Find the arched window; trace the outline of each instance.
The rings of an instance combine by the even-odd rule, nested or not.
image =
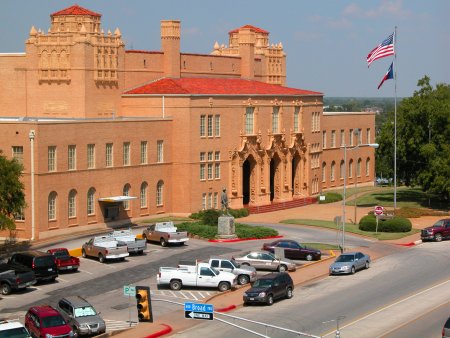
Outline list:
[[[49,194],[48,199],[48,220],[56,220],[56,209],[57,193],[53,191]]]
[[[88,191],[87,198],[87,214],[90,215],[94,215],[95,213],[95,192],[96,192],[94,188],[90,188]]]
[[[340,167],[340,179],[343,179],[344,177],[344,173],[345,169],[344,162],[345,161],[341,160]]]
[[[361,165],[362,161],[360,157],[357,162],[356,173],[357,177],[360,177],[361,175]]]
[[[158,206],[162,206],[163,204],[163,191],[164,183],[163,181],[159,181],[157,185],[156,196],[156,205]]]
[[[130,186],[131,185],[127,184],[123,187],[123,196],[129,196],[130,190]],[[123,206],[125,210],[128,210],[130,208],[130,204],[128,200],[127,200],[123,202]]]
[[[76,217],[76,199],[77,193],[75,189],[73,189],[69,192],[68,201],[68,217],[71,218]]]
[[[326,164],[327,163],[323,162],[322,167],[322,182],[326,182]]]
[[[330,180],[333,181],[335,180],[335,163],[334,160],[331,164],[330,176]]]
[[[140,207],[142,208],[146,208],[147,206],[147,190],[148,184],[145,182],[144,181],[141,185],[140,190]]]
[[[366,159],[366,163],[365,172],[366,176],[369,176],[370,174],[370,158],[368,158]]]
[[[349,162],[348,171],[348,177],[352,177],[353,175],[352,168],[353,170],[353,161],[352,158]]]

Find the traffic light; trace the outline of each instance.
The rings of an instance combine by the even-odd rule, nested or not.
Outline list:
[[[153,322],[153,318],[151,304],[150,288],[149,287],[141,286],[136,286],[136,294],[138,314],[138,318],[139,322]]]

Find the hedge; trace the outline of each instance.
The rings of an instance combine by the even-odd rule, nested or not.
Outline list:
[[[261,226],[252,226],[236,223],[235,226],[236,235],[240,238],[261,238],[273,236],[277,236],[279,232],[273,229]],[[199,236],[199,237],[208,239],[212,239],[216,237],[218,233],[218,226],[215,227],[197,222],[194,223],[190,222],[184,222],[177,225],[178,230],[183,231],[188,231],[190,234]]]
[[[341,194],[333,192],[328,192],[322,195],[325,196],[325,200],[323,200],[323,201],[319,199],[319,204],[324,204],[331,203],[339,201],[341,201],[343,198]]]
[[[192,213],[189,217],[189,218],[197,220],[202,220],[203,222],[208,224],[212,222],[212,225],[217,225],[217,218],[221,216],[223,214],[221,210],[215,209],[209,209],[205,210],[202,210],[196,213]],[[245,207],[240,209],[228,209],[229,214],[235,218],[240,218],[248,216],[248,211]],[[206,216],[206,221],[205,219]],[[215,218],[215,223],[214,221]]]
[[[407,232],[411,231],[412,227],[411,223],[408,219],[401,217],[393,217],[395,218],[384,220],[379,220],[378,227],[378,231],[381,232],[397,233],[400,232]],[[363,231],[374,232],[376,231],[376,217],[373,215],[367,215],[362,217],[359,223],[359,229]]]

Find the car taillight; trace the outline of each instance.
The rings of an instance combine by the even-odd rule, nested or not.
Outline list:
[[[16,284],[18,284],[22,283],[22,280],[20,278],[16,278]]]
[[[168,234],[168,238],[170,238],[170,234]]]
[[[158,275],[159,278],[161,278],[161,272],[159,272]]]
[[[32,264],[32,269],[36,269],[34,268],[36,267],[34,261]]]
[[[105,254],[108,254],[108,250],[105,250]]]

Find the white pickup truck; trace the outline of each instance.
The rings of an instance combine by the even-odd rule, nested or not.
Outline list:
[[[153,241],[160,242],[161,246],[165,247],[170,243],[177,243],[183,245],[189,240],[187,231],[178,231],[174,225],[172,221],[169,222],[161,222],[149,225],[143,232],[142,237],[149,241]]]
[[[92,238],[87,242],[83,244],[82,249],[82,255],[84,258],[88,256],[97,257],[101,263],[103,263],[110,259],[118,259],[123,260],[129,255],[126,244],[121,244],[110,236],[98,236]]]
[[[157,275],[157,285],[169,285],[172,290],[180,290],[183,285],[187,286],[217,288],[221,291],[225,291],[236,286],[236,276],[232,273],[219,271],[214,268],[210,267],[208,263],[199,263],[195,266],[188,266],[179,268],[173,267],[160,267],[159,272]]]
[[[137,239],[130,229],[125,230],[116,230],[109,234],[113,239],[119,242],[119,244],[125,244],[129,253],[133,253],[142,254],[147,247],[147,241],[144,239]]]

